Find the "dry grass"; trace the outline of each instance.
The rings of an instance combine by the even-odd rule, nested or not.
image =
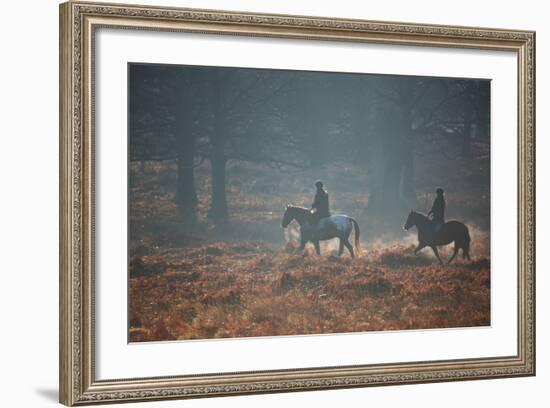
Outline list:
[[[412,246],[400,243],[387,248],[371,245],[364,248],[362,256],[354,260],[347,257],[339,258],[333,255],[317,256],[273,249],[265,243],[247,241],[238,243],[212,243],[192,248],[167,250],[160,256],[137,256],[131,259],[130,275],[130,341],[216,338],[413,329],[481,326],[490,325],[490,267],[488,248],[481,243],[474,245],[471,252],[476,255],[470,264],[461,260],[450,266],[440,268],[429,254],[423,254],[417,257],[412,254]]]
[[[315,171],[298,173],[281,173],[265,167],[239,163],[228,165],[228,204],[231,217],[229,223],[216,225],[207,220],[210,194],[209,168],[205,164],[195,170],[198,198],[197,214],[198,222],[194,225],[182,225],[174,205],[175,183],[175,164],[170,162],[152,162],[141,168],[136,163],[131,166],[130,213],[130,269],[129,302],[130,340],[135,342],[156,340],[217,338],[481,326],[490,325],[490,241],[488,236],[490,199],[487,182],[475,175],[486,174],[471,163],[444,162],[448,168],[437,171],[430,167],[422,168],[420,160],[418,170],[418,209],[426,211],[431,203],[434,185],[452,186],[454,190],[447,195],[448,216],[467,222],[472,236],[472,263],[465,263],[460,257],[449,267],[440,268],[429,248],[417,257],[411,252],[416,239],[402,230],[406,215],[385,219],[366,215],[368,179],[362,171],[352,168],[332,168],[320,175]],[[311,184],[319,175],[330,187],[332,209],[355,217],[361,226],[362,255],[353,261],[347,253],[341,259],[333,255],[338,244],[333,240],[322,244],[322,257],[314,256],[311,246],[305,255],[294,250],[298,233],[295,228],[287,228],[283,234],[280,224],[284,204],[310,205],[312,197]],[[443,257],[449,258],[451,247],[439,250]],[[454,179],[441,180],[442,175],[453,175]]]

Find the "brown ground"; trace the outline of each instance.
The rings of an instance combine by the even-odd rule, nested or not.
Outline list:
[[[130,195],[129,302],[130,341],[240,337],[410,329],[482,326],[490,324],[490,248],[488,232],[489,196],[485,190],[467,190],[447,196],[450,217],[466,221],[472,236],[471,263],[464,261],[460,255],[451,266],[440,268],[428,247],[417,257],[413,255],[414,236],[401,230],[404,219],[379,222],[365,215],[367,196],[357,192],[357,186],[366,185],[368,180],[356,174],[343,180],[328,181],[334,210],[354,216],[361,225],[362,254],[352,261],[347,253],[341,258],[335,256],[335,240],[322,245],[322,256],[318,258],[310,247],[305,255],[294,250],[296,234],[292,228],[284,234],[280,226],[283,204],[290,203],[309,205],[311,192],[302,187],[315,176],[307,174],[279,179],[276,172],[265,173],[251,172],[253,178],[247,180],[248,167],[239,165],[229,168],[228,196],[231,219],[226,225],[212,225],[205,220],[209,194],[208,167],[197,168],[199,201],[197,226],[183,226],[178,220],[173,202],[174,164],[150,163],[146,169],[132,166]],[[429,191],[418,194],[421,210],[425,210],[433,198]],[[450,247],[441,249],[442,256],[447,259],[452,251]],[[273,191],[287,191],[284,196]]]

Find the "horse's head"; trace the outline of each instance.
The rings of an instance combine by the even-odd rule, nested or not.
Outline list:
[[[305,219],[306,221],[310,212],[307,208],[291,205],[287,205],[283,217],[281,224],[284,229],[289,225],[292,220],[296,220],[301,226]]]
[[[293,207],[289,205],[287,205],[282,219],[281,226],[284,228],[286,228],[294,218],[295,214],[294,215]]]
[[[405,229],[403,230],[408,230],[412,227],[416,225],[416,217],[417,213],[413,210],[412,209],[408,216],[406,222],[403,227]]]

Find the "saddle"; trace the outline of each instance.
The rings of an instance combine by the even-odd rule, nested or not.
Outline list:
[[[330,214],[322,214],[318,211],[314,210],[310,210],[310,215],[309,219],[310,223],[314,226],[318,226],[320,221],[326,218],[330,217]]]

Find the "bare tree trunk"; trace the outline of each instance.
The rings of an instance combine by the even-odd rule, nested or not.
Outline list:
[[[465,113],[464,124],[463,135],[462,140],[461,153],[462,157],[466,158],[470,158],[472,155],[471,145],[472,131],[472,118],[473,114],[471,106],[469,103],[466,103],[465,110],[464,115]]]
[[[178,140],[177,176],[176,203],[180,217],[187,221],[196,222],[196,206],[198,202],[194,178],[194,161],[195,137],[190,134],[182,134]]]
[[[403,168],[402,180],[401,189],[401,193],[403,202],[413,208],[416,206],[416,200],[417,202],[416,193],[415,175],[414,156],[414,151],[410,150],[405,157]]]
[[[401,206],[400,188],[403,171],[403,164],[402,155],[398,146],[394,145],[384,149],[384,163],[381,176],[381,183],[379,183],[377,188],[371,195],[368,205],[369,213],[380,214],[384,213],[389,215],[395,213]]]
[[[222,220],[227,219],[228,215],[226,191],[226,159],[224,151],[225,147],[225,142],[223,138],[219,137],[214,137],[212,141],[212,154],[211,161],[212,183],[212,197],[211,206],[209,212],[209,217],[215,220]]]
[[[369,211],[380,214],[384,214],[392,216],[398,213],[407,207],[416,205],[416,192],[414,166],[414,144],[412,126],[412,109],[413,109],[411,84],[403,79],[399,84],[398,90],[400,103],[392,110],[387,112],[391,115],[384,121],[389,124],[392,119],[391,132],[387,134],[384,142],[383,153],[385,161],[383,169],[382,182],[377,191],[372,196],[372,202],[369,201]]]
[[[228,218],[228,213],[226,191],[226,164],[227,160],[225,155],[226,131],[222,108],[222,81],[219,76],[213,90],[213,106],[214,134],[210,136],[211,152],[210,163],[211,161],[212,189],[211,206],[209,210],[209,218],[220,221]]]
[[[414,208],[416,205],[416,191],[414,165],[415,143],[412,124],[413,108],[412,102],[402,95],[401,99],[408,102],[401,107],[401,117],[400,124],[402,139],[401,159],[403,164],[402,169],[400,188],[400,198],[402,206],[408,206]],[[411,94],[407,97],[411,98],[412,94],[412,90],[407,91]]]
[[[462,137],[461,152],[462,157],[467,158],[471,158],[472,154],[471,146],[472,130],[473,118],[474,112],[473,99],[471,95],[473,88],[471,84],[468,84],[467,87],[466,97],[464,101],[463,113],[464,117],[464,124]]]

